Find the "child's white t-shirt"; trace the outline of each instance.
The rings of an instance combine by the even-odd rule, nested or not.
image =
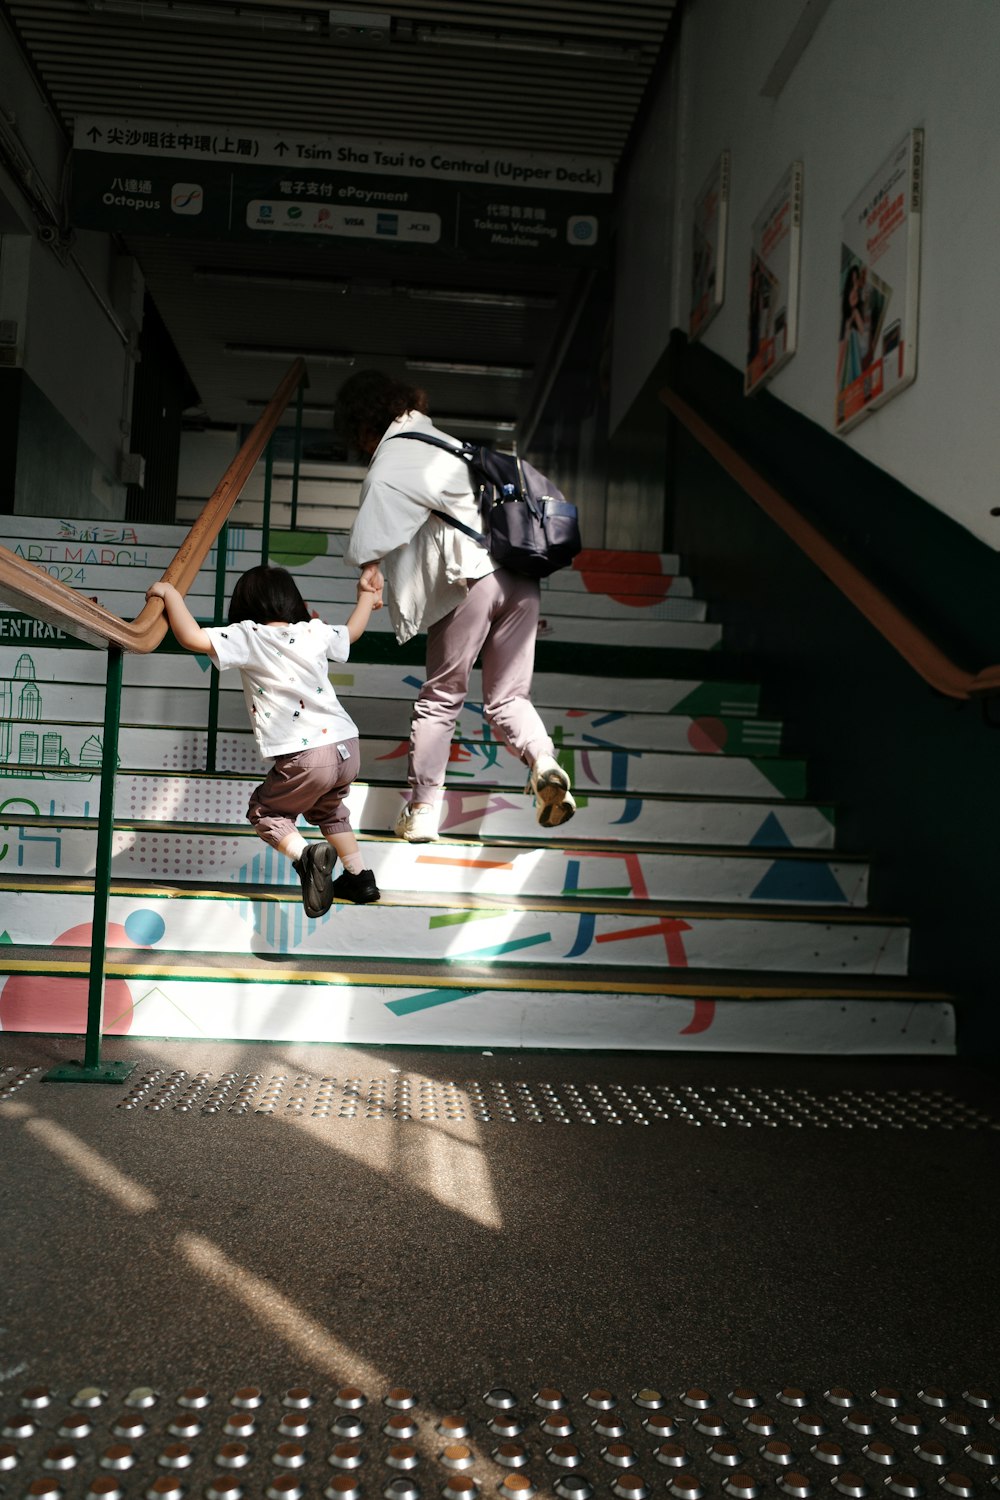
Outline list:
[[[249,621],[206,629],[219,670],[239,667],[246,705],[259,750],[265,760],[342,741],[357,736],[357,727],[341,705],[328,677],[328,661],[348,661],[351,646],[347,628],[313,619],[305,623],[287,625],[257,624]]]

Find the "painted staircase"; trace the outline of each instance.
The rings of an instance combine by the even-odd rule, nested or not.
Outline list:
[[[534,696],[572,779],[580,811],[569,826],[548,836],[536,826],[521,764],[489,736],[474,684],[455,736],[440,843],[408,846],[390,835],[403,795],[410,704],[421,680],[419,648],[398,650],[383,611],[333,681],[362,731],[363,777],[350,795],[351,816],[384,896],[374,907],[336,907],[316,922],[305,918],[291,865],[257,840],[244,820],[248,796],[261,774],[236,672],[223,675],[215,771],[206,772],[209,670],[206,660],[172,650],[125,658],[105,1009],[107,1031],[145,1036],[490,1046],[822,1052],[952,1052],[955,1041],[951,998],[915,988],[906,978],[908,929],[867,910],[867,862],[835,852],[834,810],[808,802],[805,764],[781,754],[781,724],[758,716],[756,686],[727,678],[722,638],[673,556],[590,551],[545,584]],[[30,617],[0,609],[0,1030],[72,1033],[84,1031],[106,657]],[[185,528],[4,517],[3,542],[129,619],[175,552]],[[270,559],[292,569],[310,606],[334,621],[350,612],[356,576],[341,560],[342,535],[271,533]],[[226,598],[239,574],[260,560],[260,532],[234,526],[228,539]],[[211,557],[188,598],[196,616],[212,618],[215,558]]]

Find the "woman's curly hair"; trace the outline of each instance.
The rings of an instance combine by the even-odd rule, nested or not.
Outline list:
[[[349,448],[358,448],[364,433],[369,432],[380,438],[391,422],[409,411],[426,411],[427,400],[424,392],[395,380],[383,371],[370,369],[361,371],[348,378],[338,393],[333,424],[335,433]]]

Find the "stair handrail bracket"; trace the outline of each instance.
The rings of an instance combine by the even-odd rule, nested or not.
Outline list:
[[[0,545],[0,600],[102,650],[112,646],[136,654],[147,654],[158,648],[168,629],[162,599],[149,599],[133,622],[122,619],[90,597],[51,576],[43,568]],[[188,592],[290,402],[306,377],[304,360],[298,357],[291,365],[162,575],[162,580],[173,584],[182,595]]]
[[[722,437],[720,433],[669,385],[659,391],[660,402],[747,494],[789,537],[932,689],[948,697],[963,701],[982,699],[1000,692],[1000,663],[973,673],[958,666],[858,568]]]

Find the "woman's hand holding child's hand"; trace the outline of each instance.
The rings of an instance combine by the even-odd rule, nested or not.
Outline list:
[[[384,577],[377,563],[373,562],[367,564],[362,568],[359,580],[357,597],[360,599],[362,592],[375,594],[376,598],[372,603],[372,610],[380,609],[382,605],[382,594],[384,586]]]
[[[377,574],[378,583],[366,581],[365,574],[359,579],[356,592],[359,601],[364,597],[374,596],[371,600],[371,607],[373,611],[383,608],[382,587],[382,574]]]

